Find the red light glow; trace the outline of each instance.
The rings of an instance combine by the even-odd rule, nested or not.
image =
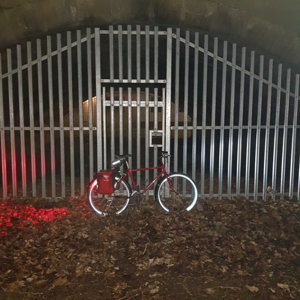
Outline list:
[[[18,205],[12,204],[8,202],[0,202],[0,238],[7,235],[10,229],[21,229],[29,225],[37,225],[46,222],[50,222],[68,215],[73,212],[65,208],[38,209],[37,209],[30,205]]]

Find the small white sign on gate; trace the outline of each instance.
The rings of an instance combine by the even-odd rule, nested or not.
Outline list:
[[[163,130],[150,130],[150,147],[163,147]]]

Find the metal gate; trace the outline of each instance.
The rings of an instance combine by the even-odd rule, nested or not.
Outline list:
[[[109,167],[110,160],[118,153],[132,153],[132,167],[156,164],[159,150],[163,148],[173,155],[170,164],[171,170],[189,173],[197,183],[201,197],[225,197],[244,196],[249,198],[286,197],[300,199],[300,136],[299,75],[263,56],[233,44],[193,32],[146,26],[132,26],[128,25],[81,30],[50,36],[9,49],[0,55],[0,97],[1,197],[6,198],[11,196],[62,197],[85,193],[87,184],[96,170]],[[140,185],[151,176],[147,173],[137,178]]]
[[[171,103],[170,99],[171,73],[171,32],[159,31],[157,26],[152,30],[147,26],[143,31],[139,25],[133,31],[129,25],[124,31],[120,25],[116,31],[111,25],[108,31],[100,33],[99,41],[96,40],[96,46],[100,46],[96,51],[96,55],[100,60],[97,67],[96,59],[96,78],[97,84],[95,105],[97,129],[98,155],[98,169],[109,167],[108,163],[118,154],[128,153],[132,155],[129,162],[132,167],[137,168],[158,164],[159,149],[170,151],[170,125]],[[149,181],[149,170],[145,174],[137,173],[137,182],[139,186]],[[164,59],[159,64],[159,56]]]

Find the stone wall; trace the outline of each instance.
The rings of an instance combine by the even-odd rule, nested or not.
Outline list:
[[[230,40],[270,55],[285,63],[300,67],[300,1],[295,0],[188,0],[0,0],[0,48],[4,49],[17,43],[53,32],[63,31],[67,29],[108,24],[148,24],[169,25],[200,30],[221,38]]]

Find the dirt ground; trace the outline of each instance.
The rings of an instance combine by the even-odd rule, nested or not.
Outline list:
[[[90,211],[84,198],[75,198],[55,204],[42,201],[33,203],[28,199],[16,204],[13,200],[0,203],[0,299],[10,300],[35,299],[122,299],[126,300],[133,299],[300,299],[300,202],[280,201],[255,202],[241,198],[231,199],[213,199],[201,200],[193,211],[179,215],[166,215],[151,199],[143,201],[139,211],[133,206],[120,216],[114,217],[101,217]]]

